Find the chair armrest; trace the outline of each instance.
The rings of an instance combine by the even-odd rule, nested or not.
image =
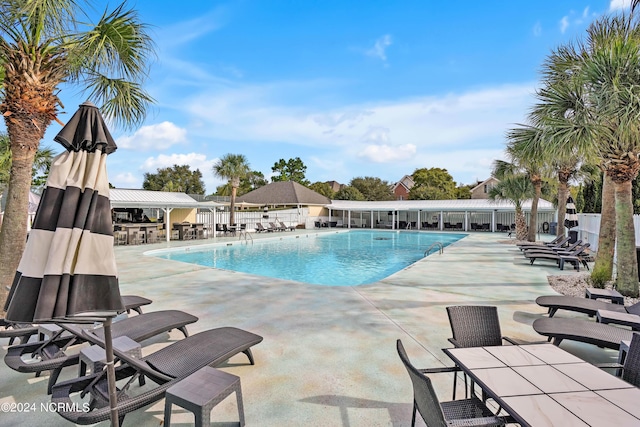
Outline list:
[[[458,341],[453,338],[448,338],[448,341],[454,345],[455,347],[459,347]]]
[[[512,338],[504,336],[501,338],[513,345],[517,345],[538,344],[545,344],[549,342],[545,341],[529,341]]]
[[[460,368],[456,366],[451,366],[453,367],[430,368],[422,369],[418,369],[418,371],[424,374],[446,373],[452,372],[456,372],[461,371],[461,368]]]

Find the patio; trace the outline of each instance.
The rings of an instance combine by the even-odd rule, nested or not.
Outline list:
[[[190,333],[221,326],[236,326],[263,336],[265,341],[253,348],[256,366],[247,365],[243,355],[235,356],[221,369],[241,377],[246,423],[250,426],[308,425],[313,426],[406,426],[410,424],[412,393],[410,381],[395,351],[396,338],[402,340],[413,362],[419,367],[436,367],[452,363],[440,349],[452,346],[446,341],[450,334],[445,306],[460,304],[497,305],[504,335],[522,339],[540,340],[530,324],[546,311],[533,303],[537,296],[554,293],[547,283],[546,275],[561,273],[553,264],[530,266],[517,249],[499,242],[505,235],[477,232],[446,248],[443,255],[433,255],[380,282],[356,287],[323,287],[206,268],[144,256],[143,252],[156,248],[213,243],[209,240],[116,247],[121,293],[141,295],[154,301],[144,312],[166,309],[181,309],[199,317],[199,321],[189,327]],[[2,363],[0,367],[0,402],[36,403],[36,412],[1,414],[0,425],[29,426],[41,424],[65,426],[70,424],[57,415],[40,411],[40,402],[50,402],[45,393],[47,376],[37,378],[12,371]],[[160,425],[163,415],[164,399],[157,403],[126,416],[124,425]],[[567,341],[561,347],[591,362],[616,360],[617,353]],[[216,426],[237,425],[237,413],[234,399],[227,399],[213,410],[211,417]],[[144,346],[143,353],[151,352],[182,335],[173,331]],[[443,399],[450,399],[451,379],[448,375],[435,376],[437,390]],[[297,230],[293,233],[264,233],[253,237],[277,239],[305,234],[331,232],[326,230]],[[193,423],[193,415],[174,407],[172,424],[188,425]],[[77,371],[67,367],[61,378],[70,377]],[[237,237],[218,238],[218,242],[238,242]]]

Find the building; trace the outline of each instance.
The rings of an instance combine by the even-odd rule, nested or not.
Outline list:
[[[410,175],[405,175],[402,179],[393,185],[392,190],[396,200],[409,200],[409,193],[411,188],[416,184]]]
[[[500,181],[496,177],[491,177],[481,182],[478,182],[476,186],[471,189],[471,199],[488,199],[490,190]]]

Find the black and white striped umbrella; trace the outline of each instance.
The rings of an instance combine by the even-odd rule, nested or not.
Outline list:
[[[54,158],[46,186],[20,263],[8,298],[6,319],[15,322],[78,321],[83,317],[96,318],[112,317],[124,309],[120,298],[113,244],[113,235],[106,164],[107,155],[117,148],[97,108],[86,101],[54,139],[68,150]]]
[[[573,199],[570,195],[567,200],[565,218],[564,223],[565,227],[570,229],[578,226],[578,218],[575,204]]]

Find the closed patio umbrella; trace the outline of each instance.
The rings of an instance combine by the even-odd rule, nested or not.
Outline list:
[[[573,228],[578,226],[578,218],[575,204],[572,196],[569,196],[567,200],[566,207],[566,213],[564,223],[565,227],[569,229]]]
[[[112,402],[112,426],[118,423],[115,395],[115,380],[110,327],[112,318],[124,310],[120,296],[113,244],[113,234],[106,163],[107,156],[117,148],[97,108],[89,102],[84,102],[55,138],[67,150],[54,159],[24,252],[13,282],[5,308],[7,312],[5,318],[10,321],[40,323],[47,322],[104,323],[110,398]]]

